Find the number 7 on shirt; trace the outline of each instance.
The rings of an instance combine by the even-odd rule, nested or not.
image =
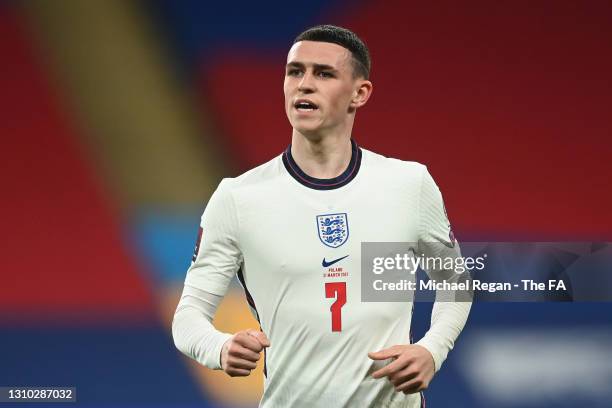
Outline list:
[[[330,309],[332,317],[332,332],[338,332],[342,330],[341,308],[346,302],[346,282],[326,282],[325,285],[326,298],[336,298],[336,301],[331,305]]]

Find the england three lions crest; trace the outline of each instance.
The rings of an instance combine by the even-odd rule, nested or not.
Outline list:
[[[332,248],[336,248],[344,244],[347,240],[349,236],[348,218],[346,213],[339,213],[335,214],[316,215],[319,238],[323,244]]]

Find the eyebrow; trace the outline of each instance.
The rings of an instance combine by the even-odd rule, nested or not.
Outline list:
[[[319,64],[315,63],[311,65],[313,66],[315,70],[329,70],[336,71],[338,70],[334,67],[330,65],[324,64]],[[299,68],[305,68],[305,64],[301,62],[296,61],[292,62],[291,62],[286,65],[286,68],[294,67]]]

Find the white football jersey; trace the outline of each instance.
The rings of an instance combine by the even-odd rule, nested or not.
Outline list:
[[[390,361],[376,362],[368,358],[368,352],[410,342],[412,302],[361,302],[360,252],[362,242],[420,242],[427,250],[427,243],[445,243],[457,250],[439,191],[424,165],[387,158],[360,148],[353,142],[352,159],[346,171],[334,179],[315,179],[301,171],[291,156],[290,148],[278,157],[234,179],[223,179],[203,213],[201,242],[186,278],[186,286],[221,296],[225,294],[233,277],[237,275],[244,287],[247,299],[254,314],[271,343],[265,354],[265,385],[260,406],[267,408],[304,407],[421,407],[421,395],[398,393],[387,379],[373,379],[370,374]],[[440,303],[434,306],[431,329],[419,343],[431,352],[438,370],[462,328],[469,312],[469,304]],[[219,368],[218,357],[204,361],[212,368]],[[220,350],[218,345],[213,351],[217,357]]]

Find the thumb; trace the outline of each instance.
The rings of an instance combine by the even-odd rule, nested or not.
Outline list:
[[[373,360],[385,360],[398,355],[399,353],[395,347],[390,348],[368,353],[368,357]]]
[[[259,331],[252,329],[251,329],[246,332],[252,337],[256,338],[263,347],[268,347],[270,346],[270,342],[269,340],[263,331]]]

